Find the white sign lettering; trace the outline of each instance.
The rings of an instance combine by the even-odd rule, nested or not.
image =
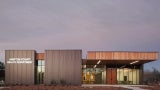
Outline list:
[[[26,64],[32,63],[32,62],[31,58],[8,58],[10,59],[6,62],[9,63],[28,63]]]

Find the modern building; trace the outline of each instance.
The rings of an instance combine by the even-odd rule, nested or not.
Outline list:
[[[5,62],[6,66],[5,71],[5,80],[6,84],[29,84],[27,85],[34,84],[49,84],[65,82],[65,83],[74,85],[89,84],[142,84],[143,80],[143,64],[149,62],[156,60],[158,60],[158,52],[140,52],[108,51],[91,51],[87,52],[87,57],[86,59],[82,59],[82,50],[45,50],[45,53],[38,53],[34,50],[6,50],[5,53]]]

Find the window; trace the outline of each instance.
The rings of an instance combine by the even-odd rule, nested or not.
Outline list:
[[[38,60],[37,73],[37,83],[39,84],[43,84],[44,80],[44,76],[45,68],[45,61],[43,60]]]

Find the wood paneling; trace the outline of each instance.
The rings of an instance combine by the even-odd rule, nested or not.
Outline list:
[[[112,68],[112,84],[117,84],[117,69],[116,68]]]
[[[106,77],[107,81],[107,84],[117,84],[117,72],[116,68],[107,68],[107,73],[106,71],[107,75],[106,73],[107,77],[106,75],[107,79]]]
[[[93,59],[97,60],[95,59],[106,60],[157,60],[158,58],[158,52],[114,52],[100,51],[89,51],[87,54],[87,59]]]
[[[58,83],[60,83],[60,80],[64,80],[66,83],[74,85],[81,85],[81,81],[82,73],[81,69],[82,67],[82,51],[80,50],[46,50],[45,53],[45,64],[46,62],[45,71],[45,84],[51,84],[51,80],[52,82],[53,80],[57,82]]]
[[[35,61],[34,63],[35,59],[35,51],[33,50],[6,50],[5,53],[5,62],[6,66],[5,71],[5,80],[6,84],[29,84],[27,85],[31,84],[34,84],[34,67],[35,63],[34,65]],[[32,62],[33,63],[28,64],[24,63],[7,63],[7,61],[11,58],[31,58]]]
[[[112,72],[112,69],[109,69],[108,67],[106,74],[107,72],[106,76],[107,74],[107,84],[112,84],[112,74],[111,76]]]

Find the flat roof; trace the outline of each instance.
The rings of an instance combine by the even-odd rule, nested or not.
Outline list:
[[[88,51],[87,54],[87,58],[85,59],[83,59],[83,64],[92,65],[96,64],[99,60],[100,62],[99,64],[117,65],[122,64],[131,65],[129,64],[139,65],[153,61],[158,60],[158,52],[141,52],[135,51],[137,52],[133,51]]]

